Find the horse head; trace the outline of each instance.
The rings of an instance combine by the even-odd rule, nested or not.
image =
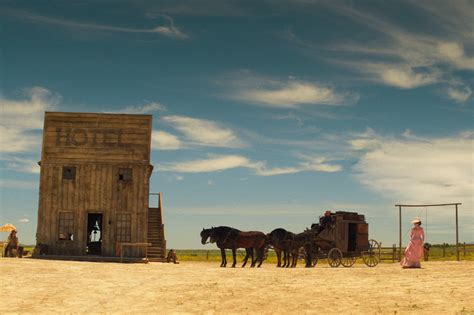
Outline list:
[[[210,229],[204,229],[204,227],[200,234],[201,238],[201,242],[203,246],[204,245],[207,243],[207,239],[211,237],[212,235],[212,228]]]

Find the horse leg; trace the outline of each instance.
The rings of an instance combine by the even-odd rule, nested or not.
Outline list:
[[[236,261],[236,248],[234,248],[236,247],[232,248],[233,261],[232,268],[235,268],[237,262]]]
[[[223,248],[221,248],[221,263],[220,267],[225,267],[226,265],[226,258],[225,249]]]
[[[263,245],[259,250],[258,248],[257,256],[257,260],[259,260],[259,264],[258,264],[257,268],[260,268],[263,262],[264,254],[265,247]]]
[[[305,247],[306,255],[306,263],[305,267],[308,268],[313,267],[312,264],[312,250],[311,246],[307,246]]]
[[[290,251],[285,251],[285,263],[284,267],[287,268],[291,267],[290,266],[290,261],[291,255]]]
[[[276,249],[275,247],[275,251],[277,258],[277,267],[281,267],[281,251],[280,249]]]
[[[255,267],[255,265],[257,261],[257,259],[254,255],[254,249],[252,246],[251,251],[252,262],[251,267]]]
[[[248,248],[244,249],[246,250],[246,254],[243,261],[242,268],[246,266],[249,256],[249,250]]]
[[[298,252],[294,253],[293,254],[292,264],[291,267],[294,268],[297,266],[298,258]]]

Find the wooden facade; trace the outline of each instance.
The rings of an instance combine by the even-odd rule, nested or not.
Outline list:
[[[64,255],[73,256],[96,255],[110,257],[119,255],[118,250],[120,243],[142,243],[148,241],[149,215],[149,182],[153,168],[150,162],[152,115],[147,115],[45,112],[42,153],[40,164],[41,168],[37,234],[37,243],[47,246],[49,255]],[[159,255],[164,255],[165,247],[163,224],[156,225],[161,249]],[[155,207],[152,216],[161,222],[161,206],[157,215]]]

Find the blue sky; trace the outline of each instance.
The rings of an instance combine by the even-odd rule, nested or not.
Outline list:
[[[138,1],[134,2],[86,1],[77,2],[3,1],[0,7],[0,132],[0,224],[10,222],[18,226],[22,242],[33,243],[36,227],[41,130],[44,110],[146,113],[154,116],[152,192],[164,192],[164,217],[168,246],[178,248],[200,248],[198,233],[205,226],[229,225],[245,230],[269,231],[280,226],[299,233],[327,209],[357,211],[365,214],[370,224],[370,236],[390,245],[398,240],[395,203],[463,202],[460,208],[461,241],[474,241],[473,151],[474,9],[473,1],[242,1]],[[407,231],[411,219],[417,215],[428,219],[428,238],[431,243],[454,241],[453,208],[432,208],[428,213],[423,209],[406,209],[403,227]]]

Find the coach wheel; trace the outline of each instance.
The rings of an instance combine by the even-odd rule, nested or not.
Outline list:
[[[337,248],[332,248],[329,252],[327,257],[329,265],[332,267],[338,267],[341,263],[341,261],[343,256],[341,251]]]
[[[353,266],[356,260],[356,257],[350,256],[346,256],[348,257],[343,257],[341,260],[341,265],[345,267],[349,267]]]
[[[365,264],[369,267],[373,267],[377,265],[380,261],[380,252],[381,248],[379,243],[372,239],[370,240],[369,241],[369,247],[367,251],[366,252],[362,252],[362,257]]]

